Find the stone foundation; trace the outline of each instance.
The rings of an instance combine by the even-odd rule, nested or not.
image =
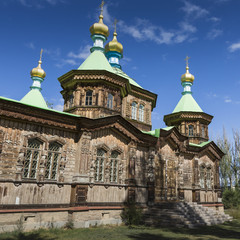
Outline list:
[[[0,232],[9,232],[17,230],[21,225],[25,231],[35,230],[41,228],[60,228],[65,226],[69,221],[73,222],[75,228],[86,228],[92,226],[106,225],[107,224],[118,225],[122,223],[120,215],[122,211],[122,207],[99,207],[100,209],[96,207],[89,208],[87,207],[71,207],[73,208],[51,209],[26,209],[6,210],[0,210]]]

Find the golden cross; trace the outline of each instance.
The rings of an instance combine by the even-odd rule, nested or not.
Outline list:
[[[114,21],[114,32],[116,32],[116,27],[118,20],[116,18]]]
[[[40,54],[40,60],[38,61],[41,61],[42,57],[43,49],[41,49]]]
[[[186,67],[188,67],[188,60],[191,58],[187,56],[186,57],[184,60],[186,61]]]
[[[103,13],[103,7],[105,3],[104,0],[102,0],[102,2],[100,6],[101,10],[101,16]]]

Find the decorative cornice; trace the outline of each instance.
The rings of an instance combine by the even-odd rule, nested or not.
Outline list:
[[[72,70],[60,77],[58,79],[63,89],[70,88],[74,87],[76,83],[78,83],[80,79],[82,83],[83,82],[90,82],[90,81],[96,84],[98,82],[104,81],[105,84],[112,84],[112,85],[120,87],[122,96],[125,96],[131,93],[138,96],[142,97],[152,102],[152,110],[156,105],[157,95],[151,92],[141,88],[135,86],[130,84],[128,80],[125,78],[105,70]]]
[[[196,112],[179,112],[170,114],[164,116],[164,121],[168,127],[169,126],[174,125],[184,120],[197,120],[207,122],[205,123],[210,124],[213,118],[213,116],[206,113]]]

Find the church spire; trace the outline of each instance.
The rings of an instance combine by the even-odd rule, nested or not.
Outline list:
[[[33,83],[31,87],[29,88],[34,89],[38,89],[39,91],[43,90],[41,88],[41,84],[43,81],[46,75],[45,71],[41,68],[42,60],[42,55],[43,49],[41,49],[40,56],[40,58],[38,62],[38,66],[37,67],[32,69],[30,73],[31,77],[33,81]]]
[[[104,52],[104,47],[103,45],[109,35],[109,30],[107,26],[103,23],[103,11],[104,1],[102,0],[102,2],[100,6],[101,10],[100,11],[99,22],[93,24],[90,28],[91,37],[94,43],[93,47],[91,48],[91,52],[98,50]]]
[[[115,18],[114,25],[114,32],[112,41],[110,41],[107,45],[106,43],[105,50],[105,54],[109,61],[112,67],[116,67],[121,69],[121,65],[119,63],[120,60],[123,56],[123,47],[121,43],[117,41],[117,34],[116,29],[117,21]]]
[[[19,101],[22,103],[31,105],[37,107],[44,108],[48,108],[46,103],[41,93],[42,88],[41,87],[41,83],[43,82],[46,75],[45,71],[41,68],[42,60],[42,54],[43,50],[41,48],[40,57],[40,58],[38,62],[38,66],[37,67],[32,69],[30,73],[33,83],[30,88],[31,90]]]
[[[181,93],[184,95],[185,94],[192,94],[191,89],[192,84],[193,86],[194,76],[190,73],[189,72],[189,65],[188,60],[191,58],[187,56],[185,60],[186,62],[186,73],[181,76],[181,83],[184,89],[185,90]]]

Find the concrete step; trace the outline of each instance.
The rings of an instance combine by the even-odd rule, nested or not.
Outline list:
[[[207,208],[196,203],[178,202],[180,203],[161,203],[147,210],[144,216],[145,224],[150,225],[161,226],[165,225],[166,226],[186,226],[190,228],[193,228],[205,225],[213,225],[223,223],[223,222],[232,220],[231,216],[219,212],[214,209]]]

